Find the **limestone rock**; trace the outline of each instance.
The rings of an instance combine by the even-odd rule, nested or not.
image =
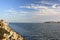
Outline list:
[[[27,40],[21,35],[20,35],[11,28],[8,23],[3,20],[0,20],[0,40]]]

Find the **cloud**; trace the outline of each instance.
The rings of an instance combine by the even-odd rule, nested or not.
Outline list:
[[[33,9],[37,9],[35,10],[42,8],[47,9],[49,7],[37,5],[35,4],[30,4],[32,5],[20,6],[18,7],[20,8],[24,8]]]
[[[60,15],[60,10],[59,12],[60,8],[60,5],[58,4],[54,4],[49,7],[50,6],[41,5],[37,4],[39,5],[35,4],[29,4],[31,5],[21,6],[19,7],[22,8],[26,8],[31,9],[35,9],[37,11],[30,12],[33,13],[34,12],[34,14],[39,15]],[[43,3],[44,3],[44,2],[43,1]],[[47,4],[48,4],[48,3],[47,2]]]
[[[38,11],[35,11],[31,12],[32,17],[30,19],[31,22],[36,22],[49,21],[59,21],[60,19],[59,20],[60,16],[60,6],[57,4],[53,4],[51,7],[47,6],[38,5],[38,7],[35,3],[35,5],[32,5],[29,7],[33,9],[35,9],[36,6],[36,10]],[[31,6],[34,6],[33,8]],[[27,6],[26,7],[27,9]]]
[[[42,4],[53,5],[54,3],[52,1],[52,3],[48,1],[39,1],[38,3]]]
[[[57,4],[53,4],[55,5],[52,5],[52,8],[56,8]]]
[[[44,4],[51,5],[55,4],[59,4],[60,1],[59,0],[55,1],[57,0],[42,0],[36,3]]]
[[[12,14],[16,14],[18,12],[13,8],[9,9],[4,11],[7,13]]]
[[[55,4],[51,6],[53,7],[51,8],[60,9],[60,5],[59,4]]]
[[[9,22],[31,22],[32,13],[31,15],[29,12],[23,11],[17,11],[14,9],[8,9],[10,10],[5,10],[5,14],[3,18],[2,16],[2,19],[5,19]]]
[[[18,8],[26,8],[31,9],[35,9],[37,11],[32,10],[32,12],[26,11],[20,10],[22,11],[17,11],[16,9],[12,9],[6,10],[6,14],[7,12],[9,16],[7,17],[9,21],[18,22],[38,22],[47,21],[51,20],[49,21],[55,20],[53,21],[58,20],[59,20],[60,16],[60,11],[59,7],[60,7],[58,4],[53,4],[51,7],[42,5],[37,4],[39,5],[35,4],[30,4],[32,5],[21,6]]]

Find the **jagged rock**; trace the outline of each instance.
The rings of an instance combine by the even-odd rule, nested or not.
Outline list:
[[[8,23],[3,20],[0,20],[0,40],[27,40],[21,35],[20,35],[11,28]]]

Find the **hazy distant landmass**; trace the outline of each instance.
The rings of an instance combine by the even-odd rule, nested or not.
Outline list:
[[[57,21],[48,21],[43,23],[60,23],[59,21],[55,22]]]

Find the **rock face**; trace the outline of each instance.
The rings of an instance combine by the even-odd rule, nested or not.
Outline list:
[[[11,28],[10,27],[8,23],[3,20],[0,20],[0,40],[27,40],[21,35],[20,35]]]

